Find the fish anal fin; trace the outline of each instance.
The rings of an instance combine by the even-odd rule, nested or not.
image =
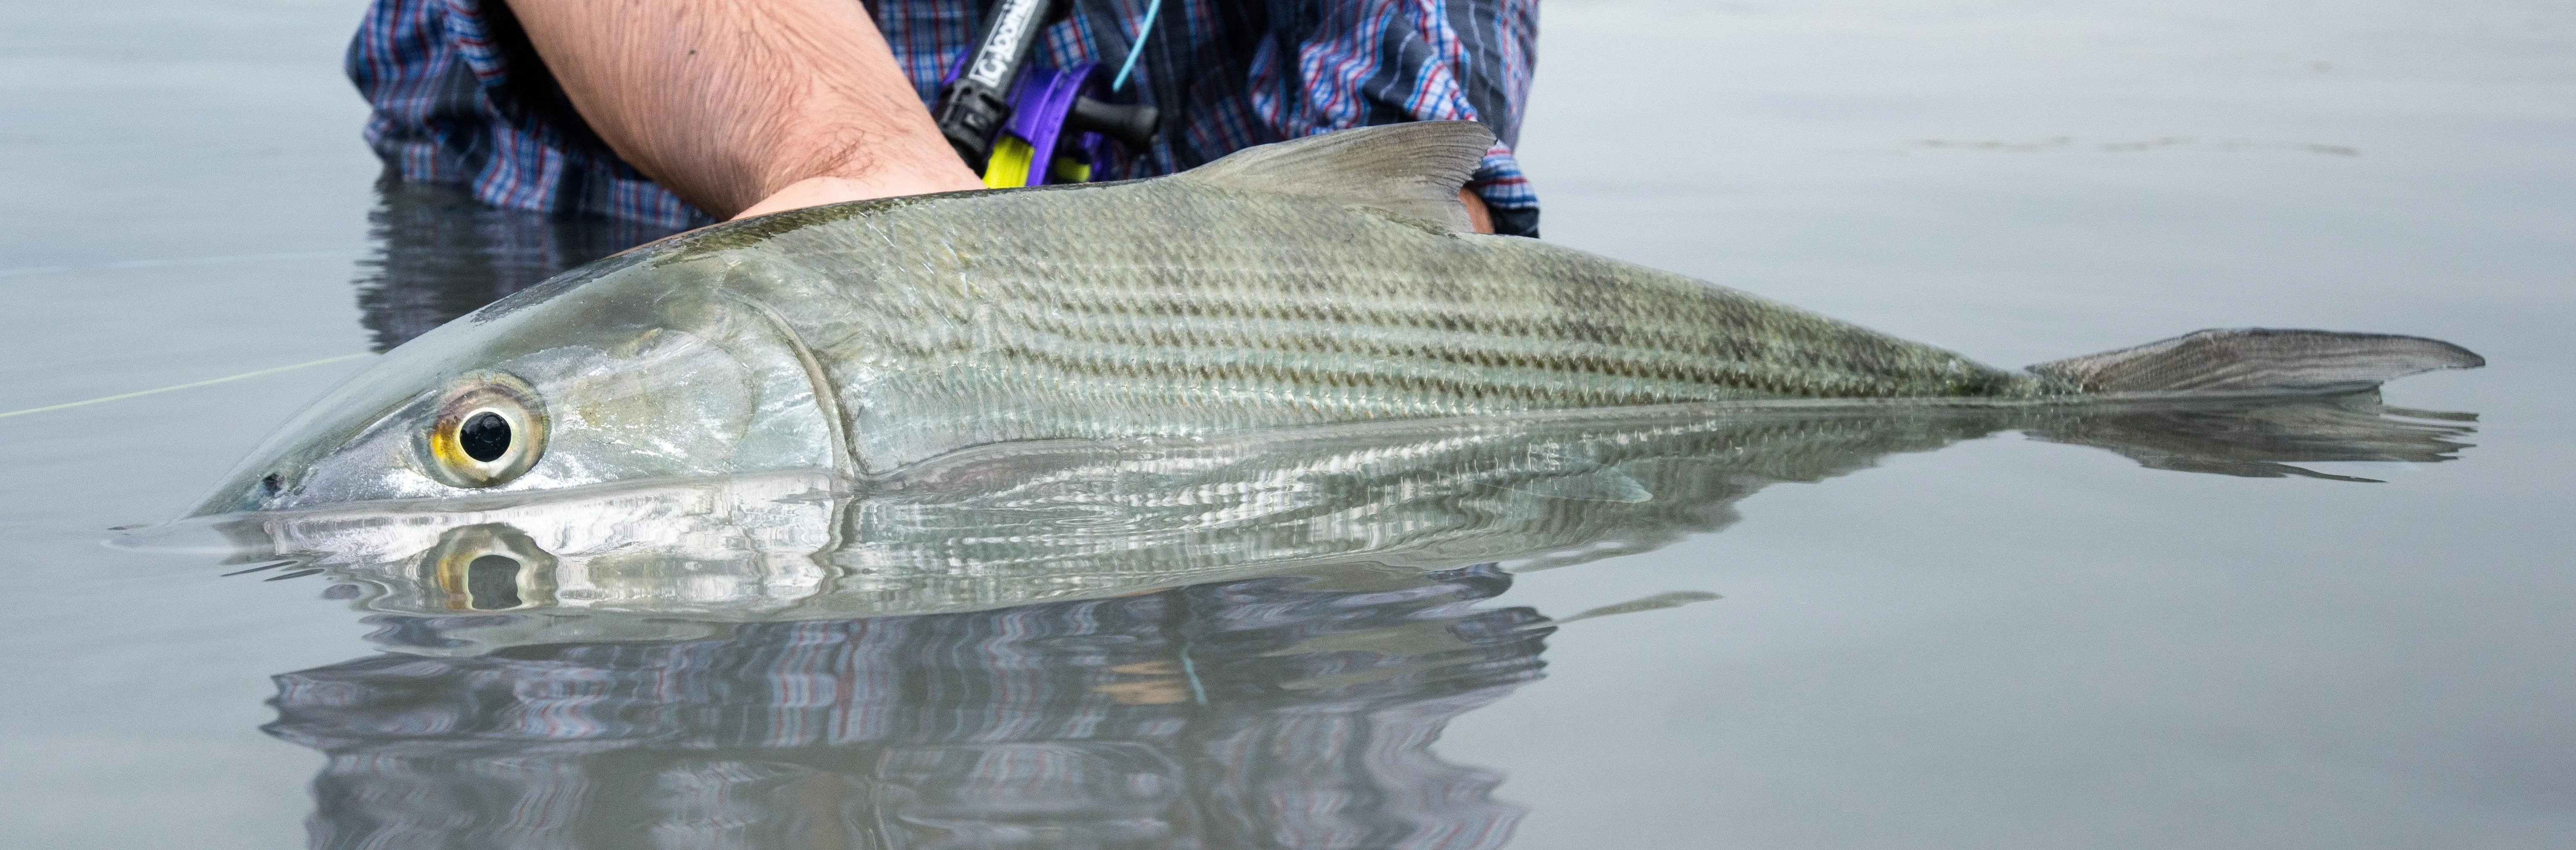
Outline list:
[[[2205,330],[2140,346],[2033,365],[2027,371],[2074,382],[2083,392],[2097,394],[2188,392],[2327,392],[2368,388],[2396,378],[2438,369],[2480,367],[2485,359],[2459,346],[2438,340],[2402,335],[2252,328]]]
[[[1463,233],[1473,228],[1459,191],[1496,139],[1482,124],[1469,121],[1428,121],[1348,129],[1245,149],[1170,178],[1201,185],[1296,196],[1378,210],[1406,218],[1432,222]]]

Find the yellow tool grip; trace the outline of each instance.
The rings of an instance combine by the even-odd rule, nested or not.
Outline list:
[[[994,189],[1016,188],[1026,185],[1035,152],[1030,143],[1010,133],[1002,133],[993,146],[983,177],[984,186]]]

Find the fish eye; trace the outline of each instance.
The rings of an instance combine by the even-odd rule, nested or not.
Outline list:
[[[492,411],[481,411],[467,419],[458,432],[458,441],[463,451],[474,460],[487,463],[498,460],[510,449],[512,430],[505,419]]]
[[[543,454],[547,423],[534,391],[523,381],[505,374],[492,373],[470,376],[444,398],[423,442],[428,469],[439,480],[458,487],[481,488],[505,484],[527,471]]]

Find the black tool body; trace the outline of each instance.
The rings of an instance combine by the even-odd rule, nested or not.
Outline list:
[[[1067,0],[1001,0],[993,8],[980,37],[962,69],[943,87],[933,112],[936,124],[960,157],[979,173],[985,171],[997,137],[1010,122],[1016,105],[1010,99],[1043,30],[1065,14]],[[1079,96],[1063,119],[1067,130],[1077,133],[1100,133],[1135,151],[1147,150],[1159,122],[1159,112],[1152,106],[1115,104]]]
[[[986,164],[995,138],[1011,117],[1010,93],[1044,28],[1056,18],[1063,0],[1001,0],[994,8],[964,69],[943,88],[933,116],[943,135],[969,165],[980,172]]]

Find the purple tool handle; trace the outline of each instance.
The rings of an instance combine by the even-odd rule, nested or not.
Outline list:
[[[1035,152],[1025,186],[1046,185],[1065,123],[1077,97],[1087,93],[1103,96],[1098,64],[1084,63],[1068,69],[1036,67],[1024,71],[1012,94],[1014,110],[1007,130],[1028,141]],[[1086,133],[1074,142],[1086,162],[1097,162],[1098,134]]]
[[[1024,186],[1048,184],[1056,147],[1076,98],[1086,94],[1105,100],[1106,94],[1098,63],[1083,63],[1068,69],[1029,67],[1023,70],[1010,96],[1014,111],[1006,130],[1029,142],[1035,152]],[[1085,133],[1073,143],[1086,163],[1099,162],[1098,148],[1102,140],[1097,133]],[[961,55],[943,81],[943,86],[961,75],[974,54],[971,50]]]

